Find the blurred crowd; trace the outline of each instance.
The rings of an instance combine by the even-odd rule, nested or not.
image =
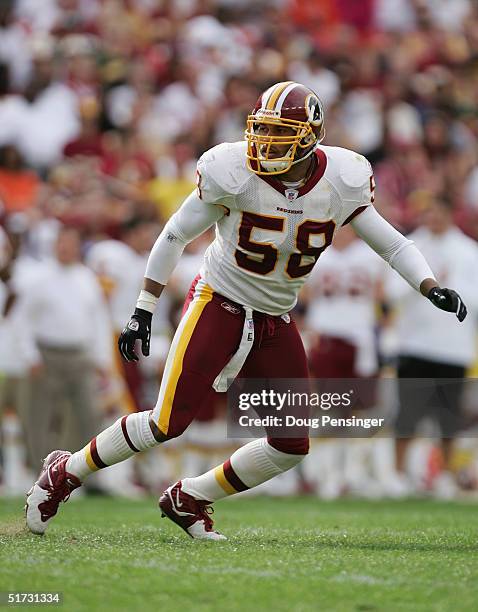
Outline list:
[[[242,140],[246,117],[260,93],[276,81],[296,80],[317,91],[326,108],[326,144],[350,148],[367,156],[374,168],[377,187],[376,208],[402,232],[409,233],[425,225],[433,230],[433,208],[438,200],[448,225],[474,239],[478,239],[478,0],[141,0],[42,0],[40,11],[37,0],[0,0],[0,253],[3,310],[0,368],[6,380],[15,380],[12,388],[3,385],[1,401],[4,416],[16,405],[27,455],[21,462],[11,449],[10,464],[26,463],[33,471],[58,432],[76,430],[68,442],[79,447],[100,422],[123,410],[149,408],[154,401],[164,359],[189,284],[194,277],[210,235],[189,246],[155,317],[154,355],[135,369],[118,362],[113,340],[131,314],[141,282],[147,254],[164,223],[194,188],[196,161],[205,150],[220,142]],[[370,355],[398,353],[387,307],[381,314],[362,308],[369,350],[364,373],[368,376],[383,363]],[[320,333],[316,308],[322,292],[302,297],[297,314],[314,361],[314,333]],[[204,415],[190,441],[194,470],[209,457],[201,427],[215,415]],[[103,312],[92,370],[78,365],[91,347],[87,335],[92,329],[91,311]],[[102,405],[96,417],[71,425],[88,392]],[[388,303],[387,295],[375,292],[375,276],[368,285],[371,303]],[[60,273],[66,258],[83,280],[77,282]],[[41,423],[55,396],[61,408],[48,411],[48,428],[39,444]],[[86,289],[88,301],[70,287],[93,286],[96,281],[102,292]],[[15,423],[5,418],[4,438],[15,439]],[[74,406],[70,421],[60,423],[66,399]],[[118,483],[138,480],[137,467],[117,478]],[[381,352],[377,350],[377,325],[384,330]],[[377,462],[394,464],[388,448]],[[168,460],[171,471],[179,460],[172,449]],[[345,462],[355,474],[357,462],[352,454]],[[469,370],[474,361],[468,353],[461,366]],[[349,485],[334,483],[326,486],[339,492]],[[30,297],[35,292],[46,298],[40,304]],[[357,296],[356,279],[346,295]],[[68,382],[62,390],[53,382],[59,378]],[[60,292],[65,301],[59,306],[54,298]]]

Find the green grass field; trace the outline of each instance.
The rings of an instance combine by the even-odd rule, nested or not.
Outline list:
[[[245,498],[229,500],[216,505],[217,527],[231,539],[218,543],[193,541],[166,519],[161,519],[154,500],[135,502],[104,498],[86,498],[65,505],[46,536],[40,537],[27,533],[23,525],[22,500],[0,500],[0,591],[62,591],[64,611],[133,610],[233,611],[260,610],[301,611],[452,611],[478,610],[478,506],[471,504],[452,504],[422,501],[390,502],[343,501],[324,503],[312,498],[286,499]]]

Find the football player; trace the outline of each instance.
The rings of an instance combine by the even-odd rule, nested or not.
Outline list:
[[[416,247],[383,219],[373,207],[374,181],[369,161],[351,150],[320,145],[324,135],[324,110],[316,93],[296,82],[280,82],[263,92],[247,120],[245,142],[223,143],[206,152],[198,161],[197,188],[167,223],[151,251],[137,307],[119,339],[119,349],[126,360],[138,360],[134,344],[139,339],[144,356],[149,354],[151,322],[158,299],[187,243],[215,224],[217,236],[207,250],[201,270],[190,290],[185,311],[170,348],[156,406],[152,411],[126,415],[94,438],[79,452],[54,451],[46,457],[40,476],[28,494],[26,508],[27,524],[32,532],[42,534],[59,507],[89,474],[182,434],[208,397],[211,388],[225,392],[228,382],[238,376],[254,378],[308,378],[306,357],[298,330],[289,314],[296,302],[298,292],[322,253],[331,244],[336,228],[351,223],[357,234],[438,308],[455,313],[462,322],[467,310],[455,291],[440,288],[423,256]],[[212,502],[256,486],[297,465],[308,452],[309,438],[269,437],[248,442],[217,468],[195,478],[186,478],[170,486],[160,498],[161,511],[194,538],[225,539],[214,529],[210,514]]]

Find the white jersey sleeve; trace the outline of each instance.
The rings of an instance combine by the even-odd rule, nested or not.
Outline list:
[[[424,257],[411,240],[407,239],[382,217],[378,213],[373,206],[352,221],[352,225],[357,234],[394,269],[408,282],[410,286],[419,291],[421,283],[426,279],[435,277]]]
[[[152,249],[146,267],[145,277],[161,284],[166,285],[187,244],[203,233],[217,222],[224,214],[224,208],[205,203],[198,198],[196,193],[192,192],[172,217],[167,222]]]

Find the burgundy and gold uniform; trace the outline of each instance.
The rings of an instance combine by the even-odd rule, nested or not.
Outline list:
[[[288,186],[274,176],[253,174],[246,166],[246,142],[220,144],[203,155],[198,164],[198,193],[205,205],[221,205],[228,209],[216,225],[216,238],[207,251],[200,276],[218,292],[242,304],[272,315],[281,315],[291,310],[296,303],[298,293],[323,251],[331,244],[336,228],[348,222],[373,201],[373,179],[370,164],[363,156],[342,148],[321,146],[313,153],[316,159],[315,168],[307,182],[298,188]]]
[[[254,341],[240,370],[240,376],[255,378],[302,378],[308,376],[305,354],[300,336],[288,313],[296,304],[298,293],[321,254],[331,244],[336,228],[347,223],[373,202],[373,179],[370,165],[364,157],[346,149],[323,146],[313,148],[310,177],[301,185],[283,184],[274,173],[251,172],[251,164],[260,162],[250,158],[250,143],[238,142],[218,145],[204,154],[198,162],[198,196],[203,207],[220,210],[216,225],[216,238],[208,249],[188,305],[171,346],[157,404],[152,414],[160,430],[169,437],[177,436],[187,427],[204,402],[210,401],[213,383],[240,346],[247,309],[253,310]],[[296,84],[285,83],[276,86],[276,93],[264,94],[260,100],[272,112],[287,114],[284,110],[300,108],[305,113],[308,90]],[[297,446],[297,439],[271,443],[284,450]],[[307,444],[304,439],[298,452],[306,452]]]

